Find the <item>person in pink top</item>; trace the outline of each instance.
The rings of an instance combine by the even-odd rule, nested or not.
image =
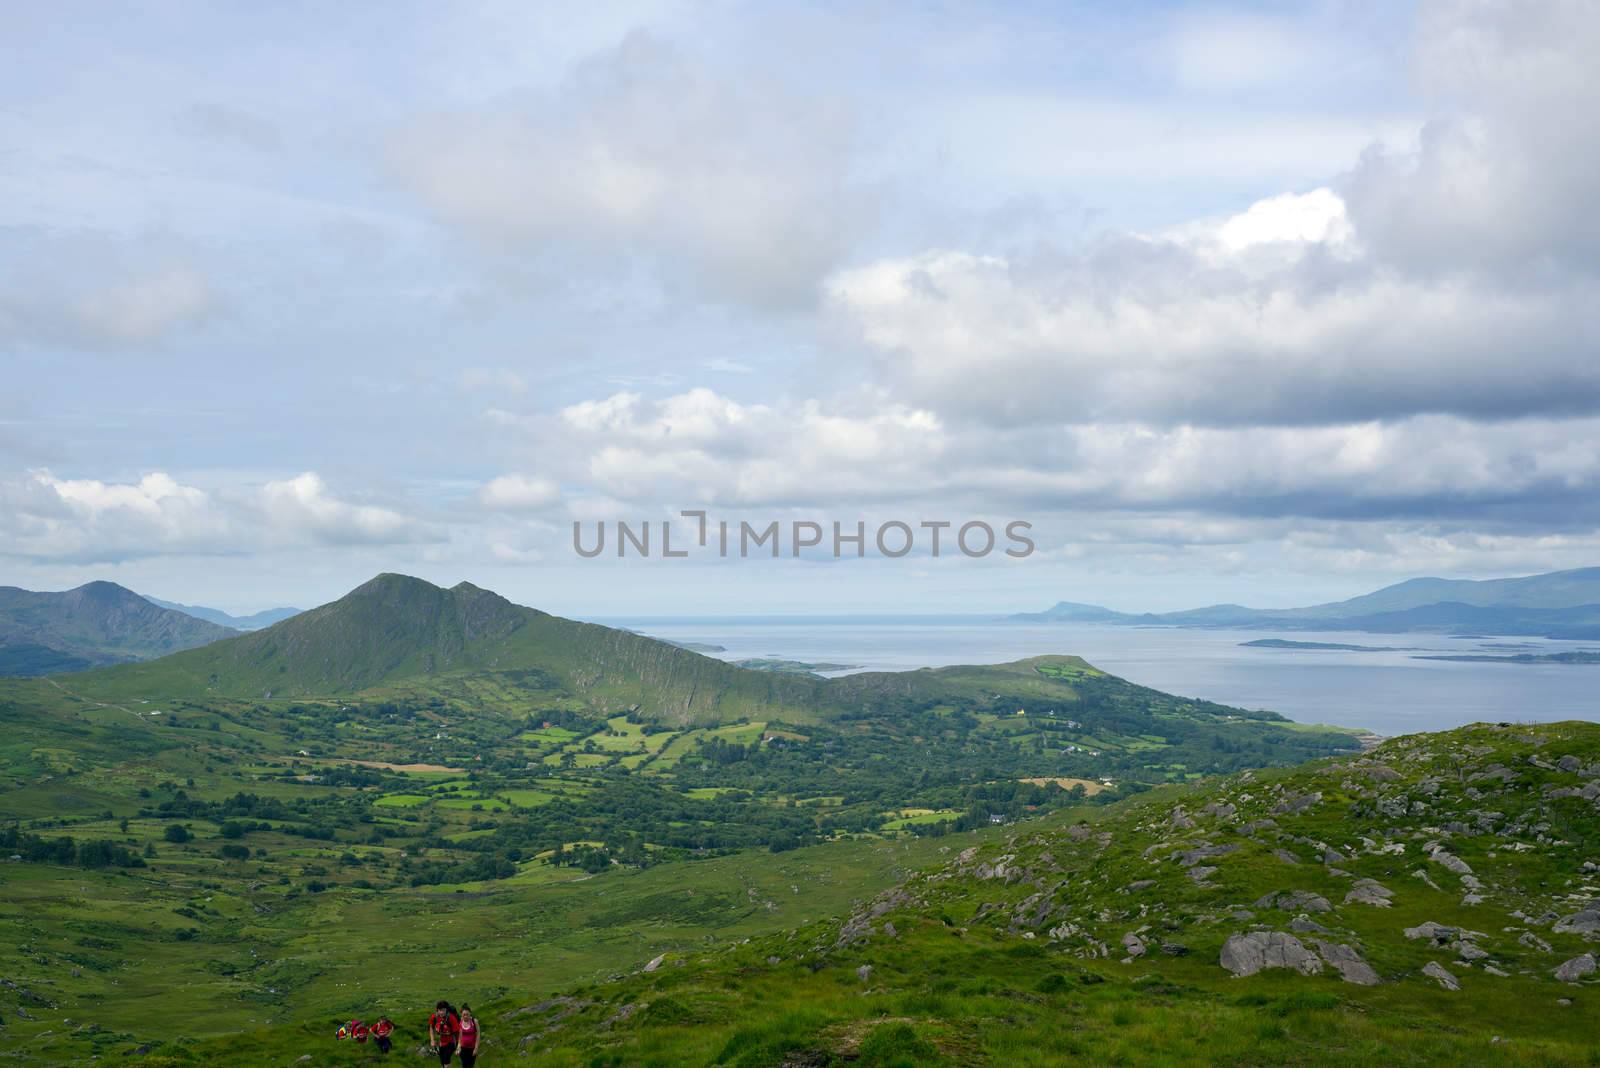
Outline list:
[[[463,1068],[474,1068],[480,1037],[478,1022],[467,1004],[463,1003],[459,1011],[458,1040],[457,1051]]]

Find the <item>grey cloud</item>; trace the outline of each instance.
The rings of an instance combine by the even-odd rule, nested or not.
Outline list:
[[[167,242],[130,239],[95,233],[53,233],[35,228],[13,228],[7,253],[0,257],[0,338],[12,343],[87,349],[139,348],[158,344],[203,321],[218,308],[218,297],[208,277],[180,249]]]
[[[635,257],[663,287],[763,306],[794,307],[813,303],[818,279],[838,262],[864,218],[865,201],[847,175],[854,124],[847,110],[822,98],[791,93],[752,74],[739,78],[717,74],[666,40],[636,31],[614,49],[585,61],[556,91],[531,90],[416,123],[397,139],[390,157],[399,175],[438,216],[502,253],[533,257],[557,247],[609,257]]]

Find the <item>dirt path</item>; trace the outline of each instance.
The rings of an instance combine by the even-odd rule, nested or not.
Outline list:
[[[420,763],[402,764],[378,761],[334,758],[317,761],[324,764],[352,764],[365,767],[383,769],[402,772],[432,772],[458,774],[464,774],[468,769],[451,767],[441,765]]]
[[[106,707],[113,708],[123,711],[142,723],[148,724],[141,714],[124,706],[107,702],[90,700],[62,686],[52,678],[45,676],[44,681],[55,687],[59,691],[66,695],[86,702],[92,707]]]

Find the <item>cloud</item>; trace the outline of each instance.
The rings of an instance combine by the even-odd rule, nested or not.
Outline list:
[[[121,238],[99,233],[54,232],[21,226],[8,231],[5,248],[0,253],[0,342],[81,349],[129,349],[156,346],[199,324],[218,309],[219,299],[207,275],[194,264],[190,251],[165,241]]]
[[[997,426],[953,420],[870,393],[775,404],[749,404],[703,388],[660,399],[625,392],[572,405],[552,419],[525,422],[534,453],[580,495],[603,495],[611,508],[651,511],[703,503],[728,508],[811,509],[918,508],[933,514],[959,509],[1061,516],[1096,513],[1212,515],[1219,520],[1426,521],[1498,531],[1575,530],[1600,525],[1600,419],[1526,419],[1481,423],[1455,416],[1429,415],[1306,427],[1165,425],[1133,421]],[[481,498],[515,500],[524,480],[511,475]]]
[[[836,271],[824,286],[828,303],[847,333],[873,353],[882,383],[904,402],[989,424],[1130,421],[1170,425],[1329,425],[1442,412],[1482,420],[1600,413],[1600,365],[1591,357],[1600,329],[1600,228],[1600,82],[1589,59],[1600,46],[1600,8],[1582,3],[1432,4],[1424,11],[1419,67],[1443,110],[1407,152],[1373,146],[1332,187],[1262,199],[1234,216],[1151,234],[1109,233],[1083,251],[1001,256],[952,246],[883,258]]]
[[[203,276],[191,268],[174,266],[121,280],[106,288],[88,293],[79,300],[77,307],[78,320],[88,335],[111,345],[141,345],[160,340],[181,325],[199,318],[212,307],[213,297]]]
[[[1600,216],[1592,208],[1600,184],[1600,81],[1592,59],[1600,47],[1600,7],[1577,0],[1510,0],[1500,3],[1463,2],[1426,5],[1421,15],[1417,64],[1422,82],[1441,103],[1441,114],[1427,125],[1410,152],[1371,150],[1343,183],[1352,221],[1379,258],[1413,271],[1448,274],[1471,270],[1485,273],[1501,284],[1541,283],[1551,271],[1594,275],[1600,254]]]
[[[389,508],[349,502],[334,496],[314,471],[255,487],[231,486],[210,490],[181,483],[165,472],[152,472],[131,483],[58,478],[45,469],[0,482],[0,555],[36,560],[99,563],[167,555],[225,555],[286,548],[402,544],[431,541],[440,535],[434,528]]]
[[[513,394],[525,393],[528,387],[525,379],[519,374],[508,369],[469,368],[461,373],[459,380],[461,387],[466,390],[482,390]]]
[[[839,261],[863,208],[846,175],[853,128],[849,113],[813,94],[790,93],[752,72],[736,77],[713,72],[705,63],[658,36],[640,31],[583,63],[555,90],[531,90],[418,122],[397,139],[391,157],[397,172],[439,218],[506,254],[535,256],[557,247],[609,258],[636,257],[663,286],[741,303],[786,307],[812,303],[818,279]]]
[[[485,507],[498,511],[534,511],[546,508],[561,500],[560,486],[550,480],[513,474],[496,477],[481,487],[478,493],[479,500]]]
[[[372,505],[352,504],[332,496],[323,480],[314,472],[306,472],[287,480],[268,482],[259,491],[257,505],[269,529],[277,537],[330,545],[391,544],[422,540],[420,525],[391,509]]]
[[[1600,411],[1600,367],[1585,356],[1600,325],[1600,284],[1575,276],[1532,290],[1481,284],[1471,279],[1418,279],[1372,264],[1348,264],[1322,241],[1302,243],[1296,256],[1261,273],[1247,262],[1220,265],[1179,242],[1126,237],[1066,263],[1029,263],[950,250],[884,261],[838,273],[828,285],[830,303],[850,329],[875,352],[882,379],[911,402],[994,423],[1139,420],[1171,424],[1328,423],[1442,412],[1490,418]]]

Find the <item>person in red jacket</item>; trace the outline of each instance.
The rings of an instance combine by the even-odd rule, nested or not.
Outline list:
[[[460,1010],[458,1030],[458,1049],[461,1060],[462,1068],[474,1068],[479,1042],[479,1032],[478,1023],[469,1006],[464,1003]]]
[[[370,1029],[363,1021],[358,1020],[353,1022],[352,1031],[352,1036],[358,1044],[365,1044],[368,1040]]]
[[[441,1067],[450,1065],[457,1046],[460,1022],[457,1014],[447,1001],[441,1000],[437,1003],[435,1012],[428,1018],[428,1030],[431,1048],[437,1051]]]
[[[392,1047],[392,1041],[393,1023],[385,1016],[380,1016],[378,1020],[371,1028],[371,1033],[380,1052],[385,1054],[389,1053]]]

